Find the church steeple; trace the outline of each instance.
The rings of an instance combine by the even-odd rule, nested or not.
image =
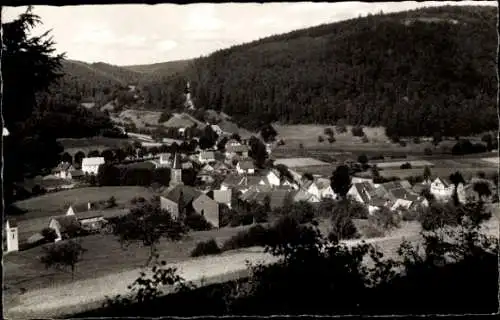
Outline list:
[[[175,152],[172,165],[171,174],[170,185],[173,186],[184,183],[182,181],[182,168],[180,159],[177,152],[176,154]]]

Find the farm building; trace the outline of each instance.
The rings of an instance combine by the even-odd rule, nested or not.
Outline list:
[[[255,167],[252,160],[242,160],[237,163],[237,165],[236,169],[239,174],[254,174],[255,172]]]
[[[211,163],[216,161],[215,156],[215,152],[213,151],[202,151],[199,153],[198,160],[201,163]]]
[[[90,158],[84,158],[83,157],[81,170],[86,174],[92,174],[97,175],[99,167],[99,166],[105,163],[104,157],[92,157]]]
[[[80,229],[81,226],[76,216],[73,214],[71,215],[65,215],[53,217],[50,219],[48,227],[54,230],[57,236],[55,241],[59,241],[67,237],[70,232]]]

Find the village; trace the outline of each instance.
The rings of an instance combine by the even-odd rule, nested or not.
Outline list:
[[[178,131],[179,138],[194,127],[210,128],[217,138],[202,150],[199,145],[200,138],[170,141],[170,145],[152,141],[151,137],[145,134],[129,133],[136,141],[122,150],[92,151],[84,158],[81,151],[64,159],[49,175],[29,184],[29,190],[45,188],[44,192],[52,194],[68,189],[83,191],[78,203],[67,203],[60,215],[46,217],[46,227],[55,231],[55,242],[67,238],[68,231],[79,227],[89,233],[110,232],[107,220],[127,212],[127,206],[117,210],[114,198],[94,203],[84,200],[86,188],[93,186],[120,185],[120,182],[106,184],[110,180],[119,180],[120,170],[102,169],[119,166],[137,168],[139,177],[158,170],[165,170],[158,180],[136,178],[132,183],[148,186],[156,185],[162,209],[175,220],[182,221],[191,213],[201,216],[214,228],[237,226],[241,222],[232,222],[230,215],[238,215],[241,204],[265,206],[269,212],[284,207],[292,203],[305,202],[318,207],[322,202],[341,199],[332,187],[331,176],[312,174],[306,170],[311,168],[332,165],[311,157],[289,158],[274,158],[272,153],[278,142],[265,143],[225,118],[224,122],[213,125],[201,123],[187,114],[176,115],[167,121],[170,127]],[[349,198],[365,207],[370,215],[384,208],[401,215],[405,212],[418,210],[429,206],[423,190],[428,190],[433,197],[442,202],[450,201],[456,189],[461,204],[479,195],[473,185],[478,181],[487,181],[493,191],[495,185],[484,177],[475,177],[467,181],[452,182],[449,177],[432,175],[429,166],[422,166],[422,175],[411,183],[405,179],[391,180],[377,177],[377,166],[383,167],[383,163],[367,165],[366,156],[360,156],[357,160],[349,158],[334,164],[348,167],[351,177],[351,184],[347,194]],[[28,242],[27,248],[45,241],[41,230],[30,235],[18,229],[17,219],[11,219],[4,224],[8,235],[6,243],[7,252],[19,250],[19,242]],[[44,181],[55,181],[55,183],[44,185]],[[246,223],[257,223],[255,217]],[[27,222],[20,220],[19,227]],[[196,147],[189,146],[193,140]],[[410,162],[401,162],[403,167]],[[358,170],[363,165],[365,170]],[[19,232],[24,236],[19,239]]]

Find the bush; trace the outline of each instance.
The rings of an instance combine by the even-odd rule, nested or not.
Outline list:
[[[357,160],[358,160],[359,163],[363,164],[367,164],[369,160],[368,161],[368,157],[364,154],[360,154],[362,155],[359,155]]]
[[[116,199],[114,196],[112,196],[107,200],[106,204],[107,208],[112,208],[117,206]]]
[[[330,137],[334,135],[334,133],[332,129],[333,128],[328,128],[330,127],[324,129],[324,133],[326,136],[330,136]]]
[[[222,246],[222,250],[225,251],[256,246],[265,246],[269,238],[269,229],[264,227],[261,225],[255,225],[257,226],[252,226],[249,230],[240,232],[226,241]]]
[[[45,241],[50,242],[54,242],[54,241],[57,237],[56,231],[54,229],[50,228],[47,227],[47,228],[42,229],[41,234],[44,237]]]
[[[416,144],[420,144],[421,142],[419,137],[414,137],[413,139],[413,143]]]
[[[204,231],[212,229],[212,225],[201,215],[196,213],[190,213],[192,214],[188,214],[184,220],[184,224],[190,229],[196,231]]]
[[[208,255],[213,255],[220,254],[222,251],[215,240],[213,239],[212,239],[205,242],[198,242],[196,246],[192,251],[191,253],[191,257],[196,257]]]
[[[415,210],[403,210],[401,214],[401,217],[402,221],[417,221],[419,217],[419,216],[418,212]]]
[[[354,126],[356,127],[352,127],[351,130],[352,135],[357,137],[361,137],[365,136],[365,134],[362,127],[360,126]]]
[[[283,139],[279,139],[281,140],[278,140],[277,145],[280,146],[285,145],[285,141]]]
[[[337,140],[333,137],[329,137],[328,140],[329,143],[333,143]]]
[[[324,139],[323,136],[319,135],[321,136],[318,136],[318,142],[321,143],[325,140]]]
[[[365,135],[362,137],[362,142],[364,143],[368,143],[369,141],[368,137]]]
[[[427,155],[432,155],[433,153],[432,154],[432,149],[430,148],[425,148],[424,150],[424,154]]]
[[[406,147],[407,145],[408,144],[404,141],[400,141],[399,143],[401,147]]]
[[[411,169],[412,167],[410,163],[408,162],[404,163],[399,167],[402,169]]]

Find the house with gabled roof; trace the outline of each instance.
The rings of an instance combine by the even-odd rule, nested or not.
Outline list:
[[[75,169],[71,163],[67,162],[61,162],[57,167],[52,170],[52,173],[57,177],[63,179],[72,179],[71,171],[72,172],[76,171],[75,170]]]
[[[97,175],[98,173],[99,166],[105,163],[104,157],[91,157],[89,158],[83,158],[82,163],[81,170],[86,174],[92,174]]]
[[[239,174],[254,174],[255,172],[255,168],[254,164],[252,160],[242,160],[237,163],[236,169]]]
[[[61,240],[67,237],[69,232],[80,229],[81,227],[80,223],[75,214],[65,215],[52,217],[49,222],[49,226],[48,227],[54,230],[57,236],[55,240],[56,242]]]
[[[198,161],[201,163],[212,163],[216,161],[215,154],[215,152],[213,151],[201,151],[198,156]]]
[[[446,201],[450,199],[455,191],[455,187],[449,179],[440,177],[438,177],[430,184],[430,191],[434,196],[437,200]],[[457,191],[459,196],[459,200],[464,201],[465,195],[464,184],[460,183],[457,188]]]
[[[353,198],[354,200],[367,205],[370,201],[375,191],[375,188],[373,184],[367,182],[363,182],[359,183],[353,183],[347,194],[349,196]]]
[[[225,155],[226,159],[231,160],[237,157],[240,159],[244,159],[249,157],[249,152],[250,148],[246,145],[240,144],[236,144],[232,143],[230,144],[226,143],[225,151]]]
[[[183,219],[182,214],[185,207],[179,207],[179,203],[182,206],[190,206],[188,205],[203,193],[192,187],[181,184],[178,184],[168,189],[160,197],[160,203],[161,209],[169,212],[174,219]]]

